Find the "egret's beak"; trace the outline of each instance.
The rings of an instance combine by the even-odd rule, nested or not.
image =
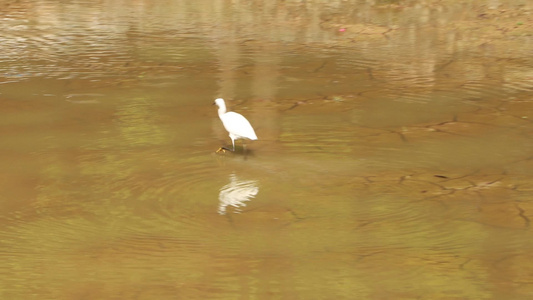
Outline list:
[[[216,105],[216,102],[213,102],[212,105]]]

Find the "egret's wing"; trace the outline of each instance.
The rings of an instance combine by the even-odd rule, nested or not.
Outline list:
[[[228,112],[223,115],[222,119],[225,129],[231,134],[250,139],[254,140],[258,139],[253,128],[249,122],[245,117],[238,113],[232,112]]]

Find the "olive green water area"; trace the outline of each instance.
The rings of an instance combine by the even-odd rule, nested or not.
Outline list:
[[[295,1],[2,1],[0,4],[0,229],[0,299],[529,299],[533,297],[533,237],[530,224],[533,216],[533,106],[532,5],[527,1]],[[248,117],[260,140],[238,145],[236,153],[214,153],[217,148],[231,143],[211,103],[218,97],[225,98],[229,108]]]

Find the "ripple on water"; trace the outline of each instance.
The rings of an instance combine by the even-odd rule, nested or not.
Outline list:
[[[503,96],[505,92],[501,88],[500,84],[493,84],[484,80],[474,80],[466,82],[460,86],[460,90],[464,92],[466,96],[473,97],[494,98],[498,98]]]
[[[468,225],[450,222],[447,207],[437,201],[424,201],[425,193],[421,193],[421,190],[435,191],[435,186],[428,183],[405,182],[401,183],[397,180],[380,180],[378,176],[367,183],[366,187],[359,190],[353,204],[353,218],[357,220],[357,225],[353,230],[358,239],[357,243],[375,250],[382,250],[386,251],[391,249],[410,248],[414,249],[421,248],[437,249],[441,250],[464,249],[471,245],[472,230],[480,229]]]
[[[532,92],[533,90],[533,75],[525,74],[524,77],[516,78],[516,80],[511,80],[504,83],[503,86],[506,89],[512,92]]]
[[[174,251],[176,256],[186,256],[206,248],[206,241],[216,236],[220,229],[228,226],[227,219],[219,217],[217,212],[219,188],[227,182],[227,174],[222,178],[216,169],[216,164],[209,155],[183,157],[160,165],[157,172],[145,165],[148,161],[138,158],[136,165],[124,160],[120,163],[105,160],[105,156],[85,158],[82,164],[84,172],[77,178],[64,183],[51,179],[39,188],[37,200],[34,204],[23,211],[12,212],[3,218],[10,224],[0,232],[0,238],[11,254],[19,256],[25,253],[39,253],[45,257],[58,257],[62,255],[76,255],[84,253],[105,257],[122,253],[129,257],[148,261],[151,257]],[[93,169],[87,167],[88,163],[95,164]]]

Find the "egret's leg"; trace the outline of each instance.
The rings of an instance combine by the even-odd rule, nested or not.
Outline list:
[[[221,153],[219,152],[225,153],[226,150],[231,151],[232,151],[232,150],[225,146],[220,147],[217,151],[214,152],[219,153]],[[232,140],[233,142],[233,139]]]
[[[235,150],[235,140],[231,135],[230,137],[232,141],[233,150],[230,149],[224,146],[225,147],[220,147],[216,152],[216,153],[223,152],[223,154],[226,150],[234,152]]]

